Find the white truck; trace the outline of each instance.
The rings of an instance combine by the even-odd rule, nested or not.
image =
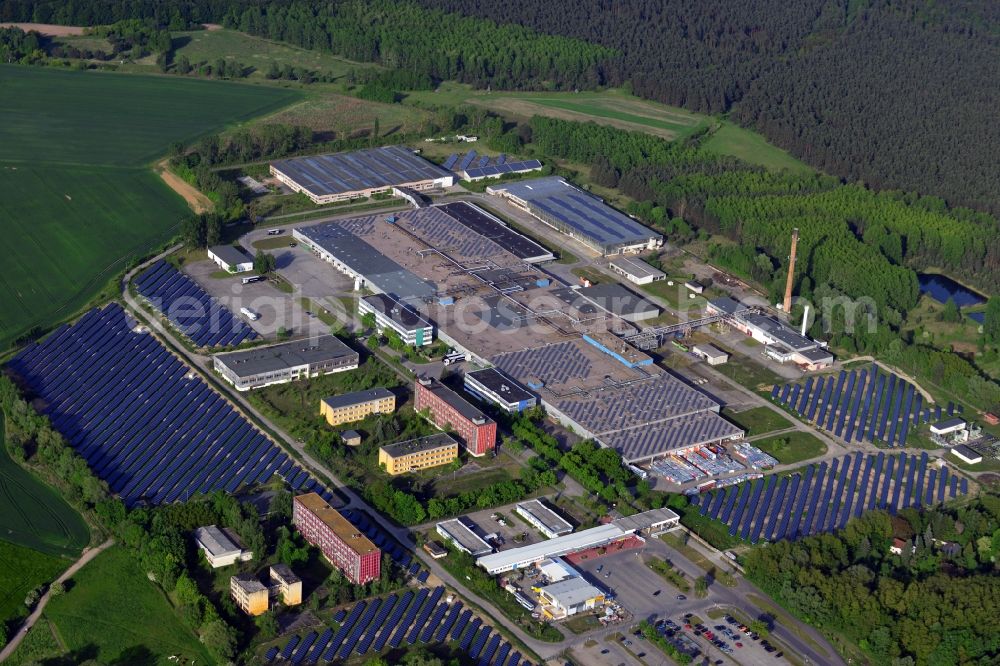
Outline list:
[[[240,311],[247,318],[252,321],[256,321],[260,318],[260,314],[248,307],[242,307]]]

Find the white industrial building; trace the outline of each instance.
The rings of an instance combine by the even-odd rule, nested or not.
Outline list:
[[[983,461],[982,455],[966,445],[960,444],[950,449],[951,453],[958,458],[968,464],[977,464]]]
[[[750,311],[743,305],[728,297],[723,297],[709,302],[705,312],[710,315],[723,313],[733,315],[729,322],[736,328],[764,345],[764,353],[769,357],[781,363],[791,362],[808,371],[821,370],[833,364],[833,355],[819,343],[794,330],[787,325],[771,316]]]
[[[213,358],[214,369],[240,392],[256,388],[355,369],[359,366],[359,354],[332,334],[239,351],[216,354]]]
[[[230,273],[239,273],[253,270],[253,266],[254,258],[241,247],[233,245],[218,245],[207,248],[208,257],[222,269]]]
[[[537,401],[535,395],[519,383],[505,375],[494,367],[466,373],[464,377],[464,390],[482,400],[493,403],[509,413],[518,413],[535,406]]]
[[[700,344],[692,347],[692,353],[706,361],[710,365],[720,365],[728,362],[729,354],[710,344]]]
[[[571,577],[535,590],[542,605],[542,613],[549,618],[558,620],[584,611],[591,610],[604,602],[605,598],[604,592],[581,577]]]
[[[572,525],[547,506],[537,499],[534,499],[517,504],[515,510],[523,518],[550,539],[571,533],[573,529]]]
[[[967,423],[964,419],[957,417],[946,419],[931,425],[930,430],[932,434],[942,436],[958,432],[963,430],[967,427]]]
[[[621,256],[610,261],[610,268],[617,274],[638,285],[648,284],[656,281],[660,281],[666,279],[666,274],[650,265],[637,257]]]
[[[214,525],[197,528],[194,532],[194,537],[198,546],[204,553],[207,561],[214,568],[218,568],[231,565],[240,562],[251,560],[253,555],[252,551],[244,550],[235,535]]]
[[[454,545],[457,549],[476,557],[482,556],[494,552],[492,547],[459,519],[453,519],[436,524],[436,531],[443,538]]]

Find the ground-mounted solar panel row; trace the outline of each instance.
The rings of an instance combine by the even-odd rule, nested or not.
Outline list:
[[[728,524],[730,534],[752,542],[791,539],[841,529],[853,518],[858,517],[866,510],[882,509],[894,514],[901,509],[936,504],[968,493],[968,480],[951,474],[947,467],[933,465],[927,455],[885,454],[865,455],[860,452],[808,467],[803,471],[786,477],[775,475],[733,486],[697,498],[701,514]]]
[[[473,614],[459,601],[442,600],[445,591],[442,586],[432,589],[410,590],[394,593],[385,598],[360,601],[348,612],[340,611],[335,618],[340,627],[314,630],[291,636],[283,646],[273,646],[263,657],[268,662],[307,664],[346,660],[353,655],[377,654],[387,648],[396,649],[406,645],[447,641],[458,642],[460,648],[473,661],[484,666],[531,666],[498,632],[478,619],[470,621]]]
[[[329,499],[333,497],[230,405],[147,332],[143,332],[118,304],[114,304],[90,311],[73,325],[61,328],[41,342],[28,347],[12,360],[9,366],[44,403],[44,411],[58,431],[129,506],[142,501],[154,504],[168,503],[219,490],[234,492],[241,487],[262,483],[278,473],[298,492],[317,491]]]
[[[838,375],[827,375],[808,378],[805,382],[775,386],[771,393],[772,399],[829,432],[847,441],[881,442],[889,446],[905,446],[910,430],[921,424],[963,411],[960,405],[956,407],[950,402],[944,410],[940,405],[924,406],[923,395],[911,384],[902,378],[879,369],[876,365],[860,370],[841,371]]]
[[[137,277],[135,283],[138,292],[159,311],[182,333],[192,340],[198,347],[220,347],[236,345],[244,341],[259,338],[255,331],[218,301],[210,296],[193,280],[165,261],[161,260],[156,262]]]

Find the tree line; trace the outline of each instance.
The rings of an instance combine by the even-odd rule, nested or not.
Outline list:
[[[896,517],[880,511],[866,513],[837,533],[811,536],[794,542],[783,540],[749,551],[744,559],[747,577],[799,618],[817,627],[840,633],[860,647],[875,665],[995,663],[1000,656],[1000,581],[996,564],[1000,555],[1000,498],[986,491],[966,505],[954,507],[938,506],[923,512],[905,508]],[[894,539],[901,539],[900,555],[890,551]]]
[[[471,0],[417,0],[424,6],[521,25],[543,32],[583,40],[616,50],[616,56],[604,64],[602,74],[610,84],[628,86],[639,96],[705,113],[729,113],[739,124],[759,130],[773,142],[828,173],[883,189],[906,189],[936,194],[953,203],[1000,212],[1000,176],[995,167],[995,156],[1000,150],[1000,131],[993,119],[1000,79],[1000,7],[997,3],[823,0],[742,2],[736,7],[726,0],[707,0],[695,3],[679,0],[563,0],[541,3],[530,0],[488,3]]]

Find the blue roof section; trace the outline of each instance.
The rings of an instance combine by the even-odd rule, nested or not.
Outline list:
[[[150,334],[134,332],[135,323],[117,303],[88,313],[72,326],[65,327],[43,341],[25,348],[9,365],[46,404],[45,415],[102,480],[130,506],[142,501],[160,505],[219,490],[233,492],[244,485],[259,483],[279,473],[287,480],[309,478],[296,464],[286,464],[287,456],[198,377],[189,378],[189,369]]]
[[[446,177],[451,175],[449,171],[424,159],[403,146],[387,146],[378,148],[342,153],[293,158],[274,161],[270,165],[316,196],[327,196],[362,190],[392,186]]]
[[[493,190],[506,193],[526,202],[533,212],[555,223],[562,224],[574,233],[602,246],[626,245],[641,243],[651,238],[660,238],[659,234],[645,227],[624,214],[607,205],[598,198],[575,187],[560,177],[554,176],[492,186]]]

